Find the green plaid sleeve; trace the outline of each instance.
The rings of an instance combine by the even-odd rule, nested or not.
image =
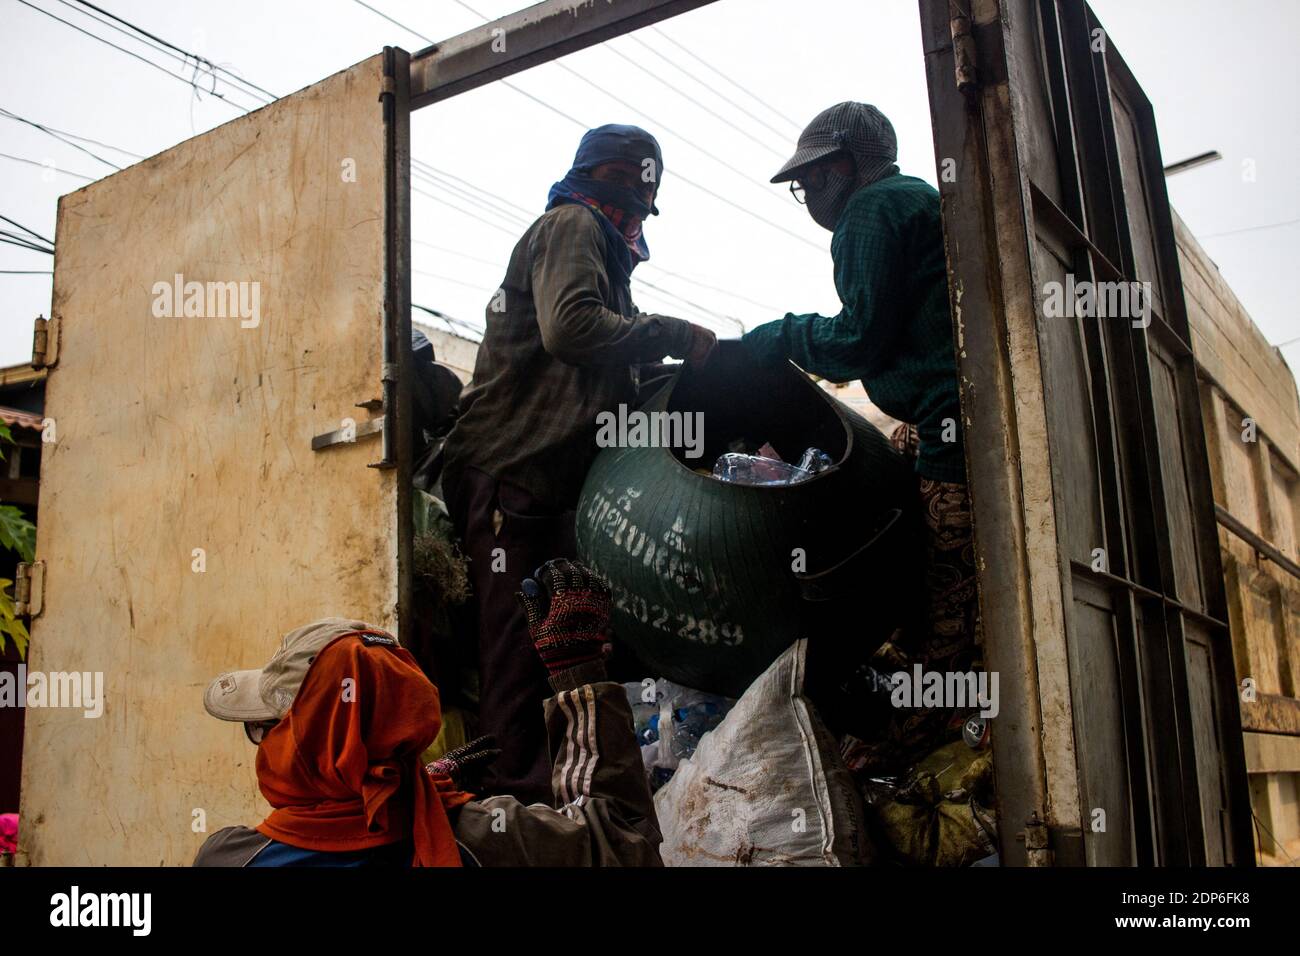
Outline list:
[[[744,337],[753,354],[762,358],[788,357],[806,371],[839,383],[868,376],[887,352],[903,319],[900,303],[899,277],[905,255],[902,222],[906,212],[891,194],[864,188],[852,197],[834,233],[831,246],[835,283],[843,308],[836,316],[789,313],[782,319],[755,328]]]

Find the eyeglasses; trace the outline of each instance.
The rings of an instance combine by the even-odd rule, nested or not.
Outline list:
[[[266,720],[268,721],[250,722],[245,722],[244,727],[247,738],[255,745],[260,745],[269,731],[280,722],[277,720]]]
[[[810,190],[815,192],[825,187],[828,176],[828,166],[823,163],[807,168],[798,178],[791,181],[788,188],[795,200],[801,204],[806,204],[806,192]]]

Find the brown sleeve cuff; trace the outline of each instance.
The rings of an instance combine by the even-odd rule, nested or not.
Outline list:
[[[689,351],[693,340],[693,326],[689,321],[675,317],[654,313],[639,313],[638,318],[644,323],[643,340],[645,347],[642,363],[660,361],[665,355],[680,359],[685,357]]]
[[[572,690],[584,685],[604,682],[608,680],[604,660],[597,660],[583,663],[551,675],[549,679],[551,686],[555,693],[561,693],[565,691]]]
[[[684,359],[689,353],[694,336],[693,324],[686,320],[672,317],[663,317],[664,321],[670,323],[668,340],[671,344],[668,354],[677,359]]]

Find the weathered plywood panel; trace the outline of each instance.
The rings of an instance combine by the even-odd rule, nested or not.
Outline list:
[[[1225,866],[1225,839],[1223,815],[1225,804],[1221,789],[1219,765],[1223,757],[1218,735],[1218,719],[1215,713],[1213,661],[1209,646],[1214,637],[1194,622],[1186,621],[1186,663],[1192,728],[1196,743],[1197,776],[1200,783],[1201,815],[1206,851],[1206,864],[1210,866]]]
[[[254,750],[239,727],[207,716],[201,694],[214,674],[265,663],[285,631],[318,617],[340,615],[396,625],[396,473],[366,467],[381,456],[374,438],[316,453],[311,436],[370,416],[355,404],[381,396],[385,244],[385,137],[380,102],[382,55],[284,99],[64,198],[59,209],[53,311],[62,321],[61,353],[47,385],[46,413],[56,421],[58,442],[44,447],[37,557],[48,563],[44,613],[35,623],[29,664],[38,670],[103,672],[106,705],[99,720],[69,709],[28,711],[22,803],[22,847],[32,864],[187,864],[205,836],[191,825],[200,809],[209,832],[231,823],[256,823],[265,812],[253,773]],[[187,281],[245,283],[246,303],[257,297],[257,317],[158,317],[156,283],[171,283],[178,273]],[[207,569],[196,571],[196,549],[202,549]]]
[[[1258,495],[1259,485],[1257,478],[1258,468],[1256,446],[1241,439],[1242,430],[1239,424],[1245,415],[1230,402],[1224,401],[1224,429],[1220,437],[1226,475],[1224,508],[1257,533],[1267,537],[1269,531],[1264,525],[1264,515]]]
[[[1198,364],[1232,396],[1233,400],[1254,419],[1276,447],[1277,452],[1293,469],[1300,466],[1300,408],[1294,376],[1281,353],[1271,346],[1240,303],[1212,261],[1176,213],[1172,213],[1193,348]],[[1226,423],[1241,433],[1241,416]]]
[[[1271,489],[1270,499],[1272,520],[1272,541],[1281,552],[1294,560],[1297,556],[1297,541],[1294,506],[1298,492],[1296,479],[1278,459],[1272,457],[1269,478]]]
[[[1077,740],[1082,792],[1086,857],[1089,865],[1129,865],[1133,863],[1133,833],[1120,670],[1117,652],[1117,631],[1110,596],[1081,575],[1074,576],[1074,600],[1070,618],[1072,675],[1075,687],[1083,689],[1074,696],[1075,725],[1088,728]],[[1104,829],[1093,829],[1094,822],[1105,819]]]

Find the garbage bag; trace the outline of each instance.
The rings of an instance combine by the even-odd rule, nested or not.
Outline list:
[[[717,728],[703,736],[693,756],[679,764],[671,779],[655,794],[655,807],[663,838],[660,850],[666,866],[833,866],[866,864],[874,857],[864,831],[862,801],[829,733],[803,692],[807,640],[796,641],[748,688]]]
[[[877,844],[898,863],[917,866],[956,867],[973,865],[996,851],[996,820],[994,810],[992,753],[990,749],[974,750],[962,740],[937,748],[896,780],[867,780],[864,785],[868,817],[872,822]]]

